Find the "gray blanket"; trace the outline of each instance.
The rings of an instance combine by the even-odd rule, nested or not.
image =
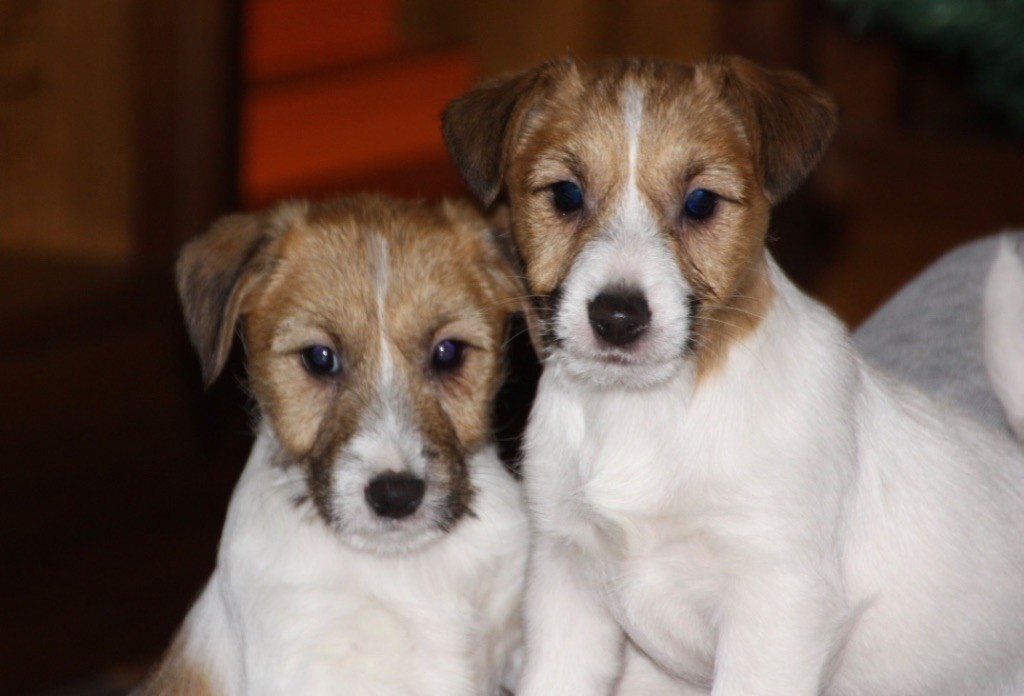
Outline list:
[[[915,278],[862,324],[854,335],[856,343],[873,365],[905,380],[991,426],[1012,434],[1001,408],[990,386],[983,359],[981,309],[986,278],[997,249],[999,236],[992,236],[966,244],[947,254]],[[1019,249],[1024,241],[1024,232],[1016,232]]]

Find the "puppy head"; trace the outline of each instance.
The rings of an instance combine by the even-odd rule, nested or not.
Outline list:
[[[386,553],[413,549],[439,537],[472,508],[473,492],[468,467],[469,457],[488,442],[490,405],[501,379],[501,351],[507,315],[522,294],[483,217],[469,206],[447,203],[435,208],[366,195],[325,204],[287,203],[267,212],[227,217],[183,249],[177,268],[178,285],[191,338],[199,353],[207,383],[218,377],[228,354],[237,323],[243,336],[252,393],[281,446],[281,465],[302,471],[310,503],[342,539],[356,547]]]
[[[768,308],[772,295],[763,245],[771,206],[801,183],[823,152],[836,126],[836,107],[826,95],[795,73],[767,71],[739,58],[724,58],[692,66],[626,59],[589,65],[567,60],[550,62],[526,72],[485,83],[450,104],[442,121],[446,144],[471,188],[488,205],[505,192],[510,208],[512,232],[534,303],[531,318],[542,355],[562,361],[571,371],[596,384],[650,385],[663,381],[687,364],[702,372],[712,369],[728,345],[756,326]]]

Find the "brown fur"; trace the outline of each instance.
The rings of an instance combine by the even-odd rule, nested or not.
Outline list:
[[[722,58],[693,66],[626,59],[586,65],[568,61],[546,63],[525,73],[492,81],[451,103],[443,119],[445,140],[471,187],[488,203],[502,190],[507,194],[512,228],[530,292],[545,296],[557,290],[585,242],[608,225],[627,176],[628,140],[620,99],[626,85],[643,92],[644,108],[638,155],[638,186],[675,251],[680,270],[699,297],[691,341],[701,375],[711,371],[729,343],[753,330],[770,305],[772,295],[763,248],[771,206],[797,186],[819,159],[834,131],[837,111],[831,99],[797,74],[765,70],[739,58]],[[705,222],[692,221],[682,215],[683,200],[692,188],[709,188],[722,196],[717,213]],[[559,180],[579,181],[587,202],[582,210],[564,216],[551,205],[550,185]],[[545,303],[532,313],[537,335],[544,335]],[[469,157],[487,166],[463,166]],[[471,148],[488,148],[488,152],[467,154]]]
[[[409,394],[416,421],[429,447],[436,484],[445,488],[453,521],[469,508],[472,496],[464,459],[489,437],[489,408],[500,381],[502,343],[506,320],[523,295],[508,263],[490,237],[488,221],[469,204],[446,203],[434,208],[376,196],[361,196],[322,204],[288,203],[267,212],[227,218],[185,248],[178,265],[179,285],[193,341],[199,348],[208,380],[215,379],[229,350],[234,324],[240,322],[247,351],[249,383],[261,410],[271,423],[288,461],[304,467],[312,500],[326,521],[332,518],[327,471],[340,447],[352,436],[362,415],[372,404],[381,369],[380,334],[384,330],[396,361],[396,374]],[[451,336],[469,344],[465,364],[457,372],[439,375],[430,370],[430,354],[437,341]],[[299,352],[313,343],[334,348],[341,363],[340,375],[320,379],[305,372]],[[387,247],[387,303],[383,311],[386,327],[379,326],[376,280],[384,242]]]

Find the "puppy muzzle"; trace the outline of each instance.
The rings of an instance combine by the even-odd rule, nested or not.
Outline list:
[[[640,290],[628,289],[605,290],[588,303],[588,320],[595,336],[602,343],[618,348],[625,348],[635,343],[646,331],[651,321],[651,312],[645,296]]]

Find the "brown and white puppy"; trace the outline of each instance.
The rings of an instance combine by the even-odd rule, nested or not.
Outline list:
[[[1018,443],[871,369],[858,355],[841,323],[787,280],[764,247],[771,207],[800,183],[824,151],[837,122],[834,102],[802,77],[727,57],[691,66],[635,59],[586,64],[564,59],[483,84],[448,106],[443,125],[447,145],[470,186],[486,204],[507,199],[514,239],[533,301],[532,326],[545,366],[525,439],[524,482],[534,535],[526,602],[527,658],[521,696],[607,694],[621,677],[625,643],[678,679],[675,692],[738,696],[1024,694],[1024,455]]]
[[[238,326],[246,349],[249,380],[259,411],[256,444],[230,504],[215,571],[143,694],[495,694],[512,663],[520,633],[518,619],[525,562],[526,526],[518,486],[500,463],[490,439],[489,411],[501,380],[506,318],[519,300],[519,284],[488,230],[488,222],[468,204],[446,203],[434,208],[375,195],[318,203],[288,202],[262,213],[226,217],[184,248],[178,264],[178,284],[190,333],[209,383],[221,372]]]

